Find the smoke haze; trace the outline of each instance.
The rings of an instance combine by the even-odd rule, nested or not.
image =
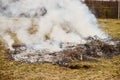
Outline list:
[[[8,45],[8,49],[9,47],[12,51],[12,45],[14,42],[11,35],[5,32],[8,30],[12,33],[16,34],[17,37],[19,41],[20,42],[28,46],[28,47],[32,47],[36,49],[47,49],[51,51],[57,51],[61,50],[60,45],[60,43],[67,43],[67,42],[76,44],[80,43],[82,44],[86,42],[85,38],[97,36],[98,37],[101,39],[107,38],[107,35],[102,31],[98,28],[97,20],[96,20],[95,16],[91,13],[86,5],[79,0],[33,0],[0,0],[0,36],[5,40]]]

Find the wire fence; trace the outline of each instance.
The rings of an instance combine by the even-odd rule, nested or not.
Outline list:
[[[118,5],[119,5],[119,2],[117,1],[102,1],[92,0],[94,1],[90,0],[86,0],[85,2],[88,7],[89,7],[93,14],[96,14],[94,15],[98,18],[110,18],[115,19],[119,18],[119,13],[120,15],[119,10],[120,9]]]

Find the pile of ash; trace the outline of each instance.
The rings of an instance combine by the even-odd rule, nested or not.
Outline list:
[[[48,62],[46,63],[58,64],[62,66],[64,66],[68,64],[66,63],[77,61],[84,60],[88,60],[92,59],[93,60],[99,58],[111,58],[112,56],[120,54],[120,41],[114,41],[114,45],[103,42],[99,40],[91,40],[89,41],[85,44],[80,44],[73,46],[69,46],[62,50],[57,52],[50,52],[46,50],[41,50],[27,49],[25,45],[19,45],[13,46],[15,49],[15,51],[12,51],[8,50],[9,55],[15,60],[18,61],[34,63],[38,62],[36,63],[44,63]]]

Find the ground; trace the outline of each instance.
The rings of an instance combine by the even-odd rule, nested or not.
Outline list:
[[[69,67],[71,68],[61,67],[57,65],[53,65],[48,63],[42,64],[35,63],[35,64],[26,63],[16,62],[7,58],[9,57],[6,53],[4,47],[0,46],[0,80],[119,80],[120,78],[120,55],[114,57],[110,59],[100,59],[97,61],[82,61],[71,63],[70,62]],[[116,38],[120,39],[120,20],[111,20],[99,19],[100,28],[104,30],[107,33],[113,37]],[[76,67],[78,69],[72,69],[72,67]]]
[[[119,38],[120,40],[120,20],[111,19],[107,20],[109,19],[100,19],[98,20],[101,28],[108,34],[114,38]]]

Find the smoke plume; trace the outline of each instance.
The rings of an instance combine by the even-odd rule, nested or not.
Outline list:
[[[101,39],[103,39],[107,38],[107,35],[102,31],[98,28],[98,26],[97,21],[95,17],[90,11],[86,5],[79,0],[33,0],[0,0],[0,35],[6,42],[8,46],[8,48],[12,50],[13,49],[12,46],[15,42],[13,38],[13,35],[17,36],[17,40],[18,39],[20,43],[25,44],[28,48],[31,47],[35,49],[46,49],[50,51],[57,51],[61,50],[60,44],[63,43],[72,43],[76,44],[81,43],[81,44],[86,43],[86,38],[90,37],[94,37],[96,36]]]

